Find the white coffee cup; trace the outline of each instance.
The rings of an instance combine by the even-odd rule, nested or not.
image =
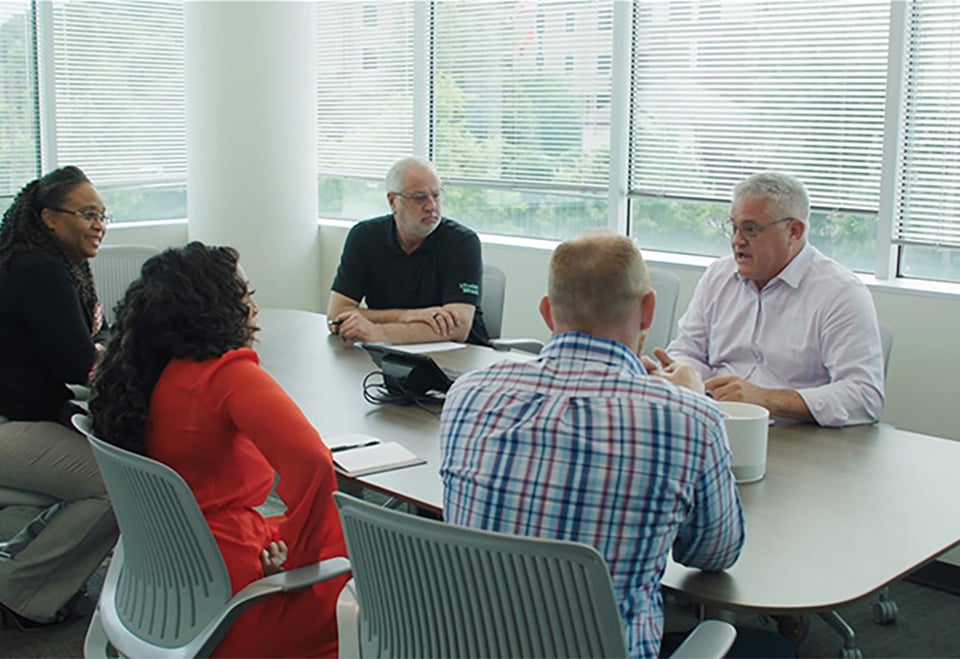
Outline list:
[[[765,474],[768,438],[769,412],[766,408],[755,404],[729,401],[717,401],[716,404],[725,415],[725,423],[732,455],[732,470],[737,483],[749,483],[761,480]]]

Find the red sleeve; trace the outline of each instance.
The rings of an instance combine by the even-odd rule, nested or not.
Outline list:
[[[228,417],[242,434],[249,438],[280,476],[277,492],[287,506],[286,519],[280,526],[281,536],[294,548],[305,550],[311,546],[318,551],[340,538],[339,521],[331,495],[336,488],[336,480],[331,453],[300,409],[272,377],[259,366],[257,354],[251,349],[239,349],[226,354],[211,376],[207,390],[213,408]]]

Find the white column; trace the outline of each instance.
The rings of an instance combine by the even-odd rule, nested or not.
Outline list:
[[[195,2],[186,2],[186,50],[188,157],[188,210],[190,239],[237,248],[260,305],[318,310],[322,292],[331,282],[319,282],[319,266],[316,135],[316,5],[311,2]]]

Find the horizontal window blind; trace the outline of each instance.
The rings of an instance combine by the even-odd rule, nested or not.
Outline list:
[[[923,0],[909,6],[911,26],[908,37],[904,113],[901,127],[903,144],[898,184],[894,243],[960,248],[960,3],[955,1]]]
[[[482,187],[519,187],[545,191],[604,191],[608,184],[612,34],[612,2],[540,2],[440,2],[435,5],[434,112],[433,125],[435,160],[446,181]]]
[[[380,181],[394,161],[413,154],[414,119],[413,115],[414,83],[414,2],[322,2],[317,5],[317,30],[318,160],[320,176],[375,179]],[[418,39],[428,38],[419,34]]]
[[[58,165],[74,164],[80,166],[98,186],[157,184],[186,181],[186,107],[184,52],[184,10],[181,2],[116,1],[106,2],[65,2],[58,0],[53,3],[53,60],[56,156]]]
[[[880,177],[886,79],[889,5],[871,0],[843,2],[816,0],[785,2],[778,0],[724,1],[643,0],[635,3],[631,117],[631,194],[709,200],[727,200],[733,186],[748,175],[764,169],[779,169],[796,175],[808,186],[814,206],[828,209],[877,212]]]
[[[38,176],[39,150],[35,79],[33,61],[32,15],[29,1],[0,2],[0,201],[6,202],[8,197],[15,195],[23,185]],[[8,204],[3,202],[0,214]]]

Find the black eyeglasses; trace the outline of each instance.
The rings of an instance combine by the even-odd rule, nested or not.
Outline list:
[[[95,221],[99,221],[105,225],[109,224],[113,218],[113,214],[105,212],[100,212],[93,210],[81,211],[77,211],[60,208],[54,208],[52,207],[48,210],[75,215],[81,217],[89,224],[93,224]]]
[[[798,218],[788,217],[776,221],[765,224],[761,224],[753,222],[748,222],[738,225],[731,221],[728,224],[728,230],[731,237],[734,237],[738,232],[747,240],[753,240],[760,233],[766,229],[774,225],[795,220]]]
[[[423,193],[425,192],[409,194],[395,191],[393,194],[412,201],[418,204],[425,204],[431,196],[434,201],[438,203],[442,200],[443,190],[441,189],[431,193]]]

